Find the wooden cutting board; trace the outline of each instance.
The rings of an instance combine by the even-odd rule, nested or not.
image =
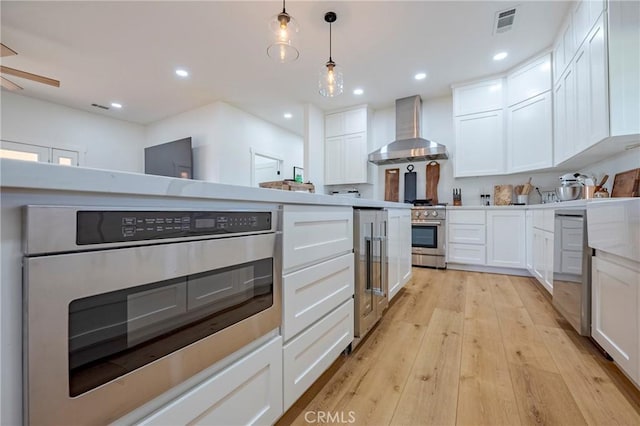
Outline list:
[[[513,185],[494,185],[494,205],[508,205],[512,203]]]
[[[400,172],[398,167],[393,169],[385,169],[385,191],[384,200],[388,201],[399,202],[399,180]]]
[[[640,179],[640,167],[635,169],[629,170],[615,175],[613,186],[612,188],[611,197],[636,197],[640,195],[638,190]]]
[[[435,161],[432,161],[426,165],[426,199],[431,199],[433,204],[436,205],[438,202],[438,196],[437,191],[439,179],[440,171],[440,167],[439,163]]]

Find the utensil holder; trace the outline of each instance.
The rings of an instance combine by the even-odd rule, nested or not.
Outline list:
[[[528,194],[521,194],[517,195],[517,203],[520,204],[528,204]]]

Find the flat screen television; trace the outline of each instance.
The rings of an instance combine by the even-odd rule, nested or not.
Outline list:
[[[191,137],[188,137],[166,143],[145,148],[145,173],[149,174],[182,178],[193,179],[192,154],[192,148]]]

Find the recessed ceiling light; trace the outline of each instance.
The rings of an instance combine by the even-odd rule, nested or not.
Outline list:
[[[187,71],[183,69],[176,69],[175,74],[181,77],[188,77],[189,75],[188,71]]]
[[[112,107],[117,108],[117,109],[122,108],[122,104],[114,102],[112,102],[111,105]]]
[[[418,73],[413,77],[417,80],[422,80],[426,78],[426,73],[420,72],[422,73]]]
[[[507,52],[501,52],[494,55],[493,60],[497,61],[505,59],[508,55]]]
[[[362,95],[364,93],[363,89],[359,88],[355,89],[353,91],[354,96],[355,95]]]
[[[284,113],[284,118],[286,119],[290,119],[292,118],[292,114],[287,112],[288,113]]]

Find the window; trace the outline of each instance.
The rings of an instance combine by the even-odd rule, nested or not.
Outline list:
[[[62,149],[51,147],[28,144],[2,140],[0,143],[0,158],[16,159],[26,161],[44,162],[72,166],[79,166],[79,155],[78,151]]]

